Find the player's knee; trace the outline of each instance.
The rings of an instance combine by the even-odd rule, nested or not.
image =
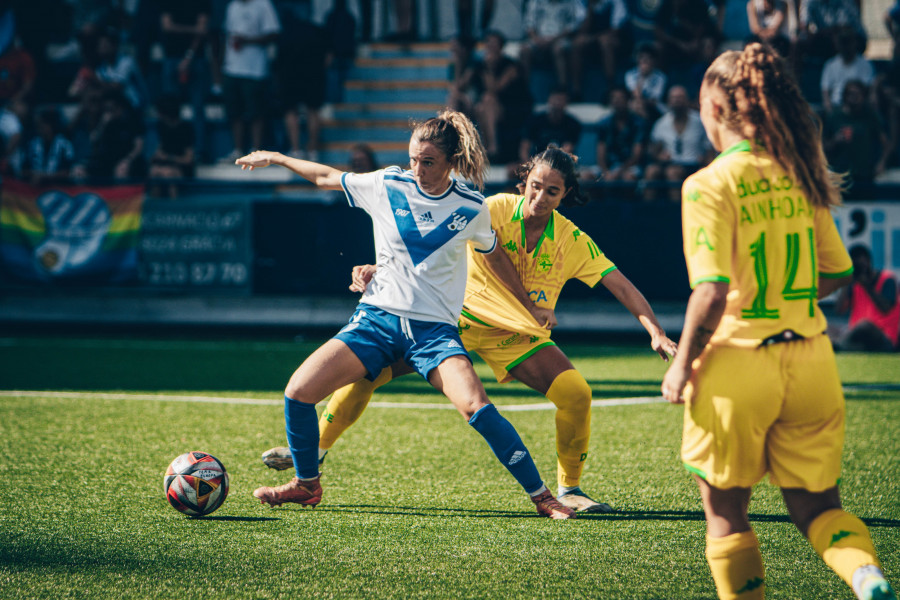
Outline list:
[[[556,405],[559,410],[564,410],[571,413],[578,413],[587,416],[590,411],[592,392],[590,386],[582,375],[576,369],[569,369],[559,374],[554,380],[547,392],[547,397]]]

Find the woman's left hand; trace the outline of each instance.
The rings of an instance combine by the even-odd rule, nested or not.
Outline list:
[[[677,353],[677,344],[665,335],[661,335],[653,338],[652,337],[651,344],[652,349],[657,352],[664,361],[668,362],[670,357],[674,357]]]
[[[267,167],[272,164],[277,153],[269,151],[258,150],[239,158],[235,162],[236,165],[241,166],[241,170]]]

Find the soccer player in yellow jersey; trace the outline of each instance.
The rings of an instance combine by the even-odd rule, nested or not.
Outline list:
[[[603,253],[589,237],[555,209],[562,203],[576,203],[580,197],[575,158],[552,146],[520,167],[519,175],[524,184],[524,195],[500,194],[487,199],[493,227],[500,243],[514,264],[524,286],[537,308],[555,309],[562,286],[574,277],[593,287],[600,281],[639,321],[651,336],[651,346],[664,360],[676,352],[676,344],[666,336],[646,299]],[[610,512],[608,504],[594,501],[579,487],[590,436],[591,387],[550,337],[549,329],[556,321],[540,325],[521,302],[492,274],[481,258],[469,252],[466,292],[458,329],[466,350],[477,352],[492,369],[497,380],[504,383],[516,379],[547,397],[557,408],[558,500],[565,506],[583,512]],[[320,421],[320,458],[338,438],[361,415],[375,389],[409,370],[398,364],[383,371],[374,382],[362,380],[334,393]],[[289,468],[288,454],[278,447],[264,453],[263,461],[274,468]],[[373,267],[355,267],[353,291],[364,291]]]
[[[783,60],[768,47],[753,43],[741,51],[725,52],[706,71],[701,90],[701,119],[719,155],[710,165],[685,180],[682,193],[684,249],[692,290],[678,353],[663,379],[662,394],[672,403],[685,403],[682,460],[698,482],[707,521],[706,555],[720,598],[764,599],[765,577],[759,546],[747,516],[752,486],[766,474],[781,489],[790,517],[826,563],[864,600],[896,598],[881,571],[867,528],[858,518],[842,510],[838,487],[844,430],[844,400],[831,345],[824,333],[827,323],[816,301],[848,283],[853,267],[828,210],[840,201],[840,178],[828,172],[814,113],[803,99]]]

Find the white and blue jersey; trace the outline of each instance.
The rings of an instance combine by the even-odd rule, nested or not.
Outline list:
[[[417,320],[448,323],[455,326],[462,306],[466,281],[466,245],[471,242],[478,252],[488,253],[494,250],[496,239],[483,196],[455,179],[440,196],[430,196],[419,188],[412,173],[396,167],[389,168],[365,174],[343,173],[341,182],[350,205],[364,209],[373,220],[377,270],[361,301],[401,317]]]

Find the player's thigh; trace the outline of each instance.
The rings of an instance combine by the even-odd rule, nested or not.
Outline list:
[[[825,334],[812,338],[778,345],[782,353],[782,371],[785,375],[784,405],[779,418],[770,429],[767,447],[772,482],[783,488],[799,488],[819,492],[835,486],[840,475],[841,456],[843,448],[845,415],[843,393],[832,348]]]
[[[334,338],[329,340],[315,351],[295,370],[286,387],[285,394],[295,400],[316,404],[338,389],[360,379],[366,375],[367,371],[360,359],[343,341]]]
[[[509,370],[509,374],[522,383],[544,395],[546,394],[553,382],[563,371],[575,369],[571,362],[557,345],[545,345]]]
[[[707,351],[701,358],[685,391],[685,404],[682,449],[682,458],[687,468],[717,488],[750,487],[764,476],[768,468],[766,460],[766,439],[768,430],[778,417],[781,403],[782,387],[780,372],[769,348],[754,350],[723,347],[715,347]]]

